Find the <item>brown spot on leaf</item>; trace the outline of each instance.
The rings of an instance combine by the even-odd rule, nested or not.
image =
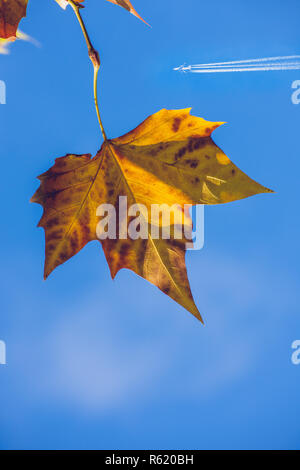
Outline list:
[[[120,257],[122,262],[124,262],[124,260],[127,256],[130,248],[130,244],[128,243],[122,243],[122,244],[119,251]]]
[[[77,250],[78,244],[78,235],[76,230],[75,230],[72,235],[70,243],[71,243],[72,250],[75,251]]]
[[[60,229],[61,230],[56,230],[52,232],[47,235],[47,240],[48,242],[54,240],[59,240],[61,238],[62,234],[62,230]]]
[[[189,153],[193,152],[194,148],[193,146],[194,144],[194,139],[190,139],[188,143],[188,145],[187,149]]]
[[[47,228],[49,229],[56,225],[58,225],[59,221],[58,217],[56,217],[49,219],[47,222]]]
[[[89,226],[85,225],[82,225],[81,229],[82,231],[82,242],[83,244],[87,243],[90,239],[90,230]]]
[[[168,295],[171,289],[170,286],[170,284],[166,284],[168,285],[162,286],[161,290],[167,295]]]
[[[192,168],[197,168],[199,162],[197,161],[199,160],[193,159],[187,159],[185,163],[189,165]]]
[[[174,119],[172,128],[174,132],[178,132],[178,131],[180,127],[181,121],[182,120],[178,117]]]
[[[196,140],[194,146],[194,150],[197,150],[204,147],[207,143],[206,139],[200,138]]]
[[[186,147],[182,147],[175,155],[175,160],[177,160],[183,157],[185,154],[187,150],[187,148]]]
[[[66,253],[62,252],[61,252],[59,256],[59,258],[62,263],[66,261],[68,259],[68,255]]]
[[[47,253],[49,253],[55,249],[55,245],[51,243],[47,243],[46,250]]]

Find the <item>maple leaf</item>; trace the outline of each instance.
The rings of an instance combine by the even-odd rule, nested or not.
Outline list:
[[[22,18],[26,16],[26,12],[28,0],[0,0],[0,38],[5,39],[16,38],[16,34],[18,26]]]
[[[134,8],[129,0],[106,0],[108,1],[115,4],[120,6],[124,8],[131,13],[141,20],[146,24],[149,26],[149,25],[137,12]]]
[[[223,123],[206,121],[190,114],[190,109],[178,110],[163,109],[147,119],[135,129],[119,138],[104,141],[101,149],[93,159],[90,155],[69,155],[56,159],[54,166],[39,177],[41,184],[31,200],[43,206],[44,212],[39,224],[45,231],[46,245],[45,278],[58,266],[66,261],[78,252],[90,241],[99,239],[96,233],[99,218],[96,214],[98,206],[106,203],[118,206],[119,196],[128,196],[128,205],[142,204],[149,210],[153,204],[177,204],[178,210],[183,210],[184,204],[213,204],[226,203],[260,193],[273,192],[254,181],[233,164],[211,138],[211,132]],[[145,221],[148,232],[148,239],[106,239],[101,241],[113,279],[120,269],[127,268],[151,282],[201,320],[200,315],[192,297],[185,265],[185,239],[178,240],[172,236],[167,240],[152,238],[149,223]]]

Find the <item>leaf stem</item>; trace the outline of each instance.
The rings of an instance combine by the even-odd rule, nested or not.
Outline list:
[[[98,51],[94,49],[85,25],[79,10],[83,6],[77,3],[78,2],[71,0],[67,0],[73,9],[77,18],[84,36],[85,40],[87,44],[88,52],[89,57],[93,65],[94,69],[93,86],[94,100],[97,116],[104,141],[108,140],[107,139],[105,131],[102,122],[99,109],[98,96],[97,90],[98,80],[98,74],[100,66],[100,60]]]

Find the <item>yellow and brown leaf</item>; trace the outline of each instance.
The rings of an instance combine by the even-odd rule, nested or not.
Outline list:
[[[0,38],[5,39],[12,39],[16,38],[16,34],[18,26],[22,18],[26,16],[26,12],[28,0],[0,0]]]
[[[149,117],[135,129],[122,137],[104,142],[101,149],[93,159],[90,155],[69,155],[56,159],[54,166],[40,177],[41,185],[31,200],[43,206],[44,212],[39,225],[44,228],[46,241],[45,278],[58,266],[79,252],[89,241],[97,240],[96,229],[99,219],[96,212],[99,205],[108,203],[117,207],[120,195],[128,197],[128,205],[143,204],[150,213],[152,204],[177,205],[179,212],[184,210],[184,204],[220,204],[271,191],[250,178],[231,162],[211,138],[211,133],[222,123],[209,122],[190,114],[190,109],[178,110],[164,110]],[[148,223],[148,238],[135,240],[127,239],[108,239],[101,241],[112,277],[122,268],[130,269],[156,286],[201,320],[200,315],[192,297],[185,265],[185,239],[178,240],[173,236],[168,240],[152,238],[150,227]]]

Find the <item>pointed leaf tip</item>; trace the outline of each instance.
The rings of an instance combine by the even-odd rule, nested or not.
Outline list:
[[[145,23],[147,25],[150,27],[151,27],[137,12],[129,0],[106,0],[114,4],[118,5],[122,7],[135,16]]]

